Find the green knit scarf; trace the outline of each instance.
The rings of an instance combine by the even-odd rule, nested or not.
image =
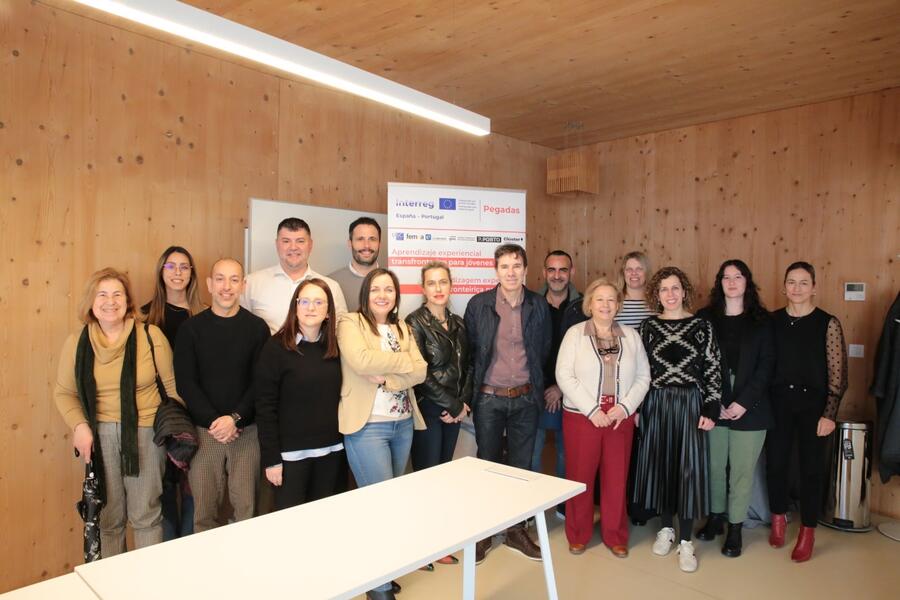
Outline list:
[[[136,398],[136,333],[137,327],[133,327],[125,345],[120,382],[120,455],[121,473],[125,476],[139,476],[139,467],[137,435],[138,431],[138,416]],[[96,402],[97,388],[94,373],[95,353],[89,337],[89,327],[85,326],[78,341],[75,360],[75,378],[78,395],[90,425],[94,439],[94,449],[92,455],[96,473],[102,475],[105,472],[97,427],[97,415]],[[105,501],[105,486],[101,475],[101,497]]]

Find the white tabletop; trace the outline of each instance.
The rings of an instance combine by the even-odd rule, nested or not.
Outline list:
[[[499,531],[586,489],[583,484],[470,458],[465,458],[333,497],[77,567],[76,571],[103,600],[157,600],[161,597],[236,599],[259,598],[280,599],[350,598]]]
[[[65,575],[25,587],[0,595],[3,600],[98,600],[98,598],[81,578],[73,572]]]

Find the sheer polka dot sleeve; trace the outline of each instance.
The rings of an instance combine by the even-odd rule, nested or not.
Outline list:
[[[836,419],[841,400],[848,386],[848,375],[846,345],[841,325],[837,317],[832,317],[829,322],[826,333],[826,352],[828,383],[828,391],[825,410],[822,416],[832,420]]]

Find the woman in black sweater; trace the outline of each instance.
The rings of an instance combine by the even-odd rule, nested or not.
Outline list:
[[[801,495],[800,502],[802,524],[791,559],[797,562],[807,561],[812,555],[815,529],[822,502],[824,467],[824,440],[833,432],[840,402],[847,388],[847,358],[841,324],[837,318],[814,306],[812,299],[815,294],[815,269],[810,263],[797,262],[787,267],[784,283],[787,306],[773,313],[776,360],[772,389],[774,428],[767,436],[766,449],[770,508],[772,513],[772,527],[769,543],[776,548],[784,546],[788,497],[788,468],[792,445],[796,441],[799,450]]]
[[[766,438],[766,431],[772,427],[772,419],[769,390],[774,362],[774,346],[770,315],[763,306],[749,267],[742,260],[733,259],[723,262],[717,274],[708,305],[697,314],[711,322],[722,352],[722,407],[715,427],[709,432],[710,460],[709,475],[711,492],[710,517],[705,525],[697,534],[698,539],[711,540],[723,532],[724,524],[728,522],[728,533],[721,552],[726,556],[737,557],[742,553],[742,527],[747,515],[752,489],[754,471]]]
[[[334,301],[328,285],[322,280],[314,278],[302,282],[294,292],[285,323],[264,346],[256,371],[257,400],[256,413],[262,461],[267,479],[276,487],[274,507],[278,510],[329,496],[334,493],[344,454],[343,440],[338,428],[338,409],[342,379],[336,333]]]

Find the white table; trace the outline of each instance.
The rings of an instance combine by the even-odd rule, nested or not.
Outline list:
[[[62,576],[47,580],[0,595],[3,600],[98,600],[98,597],[79,576],[74,573],[70,573]]]
[[[464,599],[475,600],[475,543],[533,515],[537,525],[549,598],[557,598],[544,510],[585,490],[584,484],[503,466],[474,458],[462,459],[311,503],[80,566],[74,569],[102,600],[157,600],[162,597],[235,599],[264,598],[271,600],[282,598],[302,599],[351,598],[464,547]]]

